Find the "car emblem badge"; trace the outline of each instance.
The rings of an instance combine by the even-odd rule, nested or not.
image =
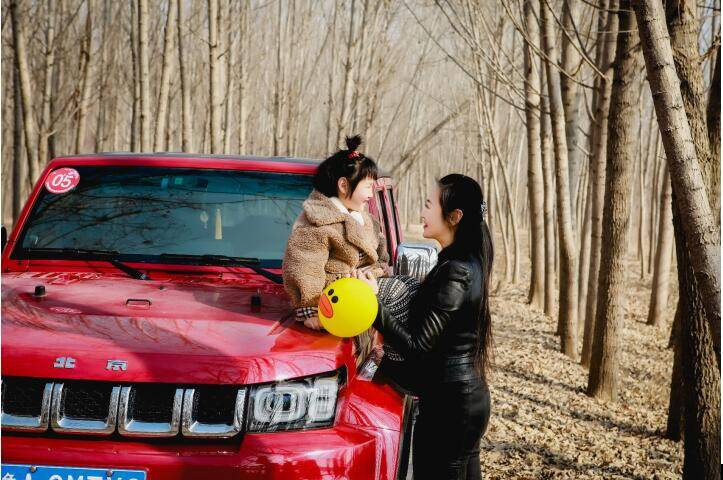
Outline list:
[[[57,357],[54,362],[54,368],[62,368],[71,369],[75,368],[76,359],[69,357]]]
[[[119,360],[107,360],[106,370],[115,371],[126,371],[127,369],[127,361]]]

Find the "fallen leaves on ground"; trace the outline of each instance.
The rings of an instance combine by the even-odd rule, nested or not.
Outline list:
[[[682,471],[682,444],[665,439],[670,379],[673,353],[667,346],[676,296],[673,277],[665,327],[655,328],[645,325],[650,294],[650,281],[639,280],[639,267],[630,260],[627,270],[627,295],[621,344],[619,399],[615,404],[598,401],[585,394],[588,377],[588,370],[559,352],[559,337],[555,336],[556,321],[526,304],[528,279],[522,279],[517,286],[502,286],[491,299],[496,355],[490,386],[492,397],[492,414],[488,430],[482,442],[480,458],[485,479],[680,479]]]

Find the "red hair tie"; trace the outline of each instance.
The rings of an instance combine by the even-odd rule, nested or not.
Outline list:
[[[359,157],[360,153],[357,151],[353,151],[348,154],[348,158],[355,158]]]

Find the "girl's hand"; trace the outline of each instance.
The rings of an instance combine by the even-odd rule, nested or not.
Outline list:
[[[362,271],[357,271],[357,278],[363,281],[369,285],[372,289],[376,295],[378,293],[379,289],[376,277],[374,275],[371,271],[367,270]]]
[[[313,317],[308,318],[303,322],[306,327],[316,331],[320,331],[323,330],[323,326],[322,326],[320,321],[318,315],[314,315]]]

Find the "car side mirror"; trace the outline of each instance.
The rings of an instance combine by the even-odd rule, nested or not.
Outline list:
[[[417,278],[421,282],[437,263],[438,255],[436,248],[432,244],[424,243],[403,243],[397,246],[396,255],[396,259],[394,267],[395,274],[400,275],[405,275]]]
[[[4,249],[7,243],[7,230],[4,224],[1,228],[1,241],[2,245],[0,251],[4,251]]]

